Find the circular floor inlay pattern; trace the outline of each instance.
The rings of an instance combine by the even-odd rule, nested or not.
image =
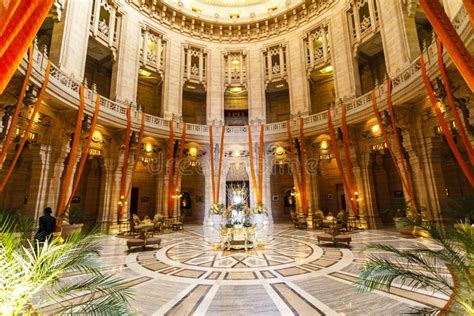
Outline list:
[[[338,248],[329,248],[317,245],[314,236],[297,232],[292,235],[287,232],[274,235],[258,245],[256,249],[244,251],[222,251],[214,239],[190,232],[182,232],[163,236],[162,248],[154,252],[148,251],[139,253],[136,257],[136,263],[149,271],[147,275],[151,276],[150,271],[158,278],[162,277],[173,278],[182,282],[209,282],[219,279],[225,282],[257,282],[259,278],[269,279],[271,283],[283,278],[296,278],[305,277],[311,273],[324,274],[331,273],[333,265],[339,266],[349,264],[353,259],[345,258],[345,252]]]
[[[313,247],[306,243],[286,238],[276,237],[267,244],[259,246],[255,249],[244,251],[224,251],[210,244],[203,240],[190,240],[174,245],[166,250],[166,256],[169,260],[186,265],[194,267],[236,269],[257,268],[272,267],[289,264],[296,264],[305,260],[314,253]]]

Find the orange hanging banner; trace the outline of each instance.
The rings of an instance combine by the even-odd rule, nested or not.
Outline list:
[[[301,152],[300,154],[301,176],[301,186],[302,202],[303,212],[306,217],[308,213],[308,202],[307,198],[306,179],[306,172],[305,151],[304,126],[304,120],[301,116],[300,119],[300,148]]]
[[[401,163],[404,176],[407,187],[410,189],[409,192],[410,197],[415,208],[416,208],[416,202],[415,202],[413,189],[410,184],[408,169],[404,157],[401,141],[398,134],[398,130],[396,124],[391,95],[391,91],[392,87],[390,78],[387,82],[387,104],[390,116],[393,133],[395,141],[397,146],[398,154],[400,158],[400,163]]]
[[[353,172],[350,154],[349,142],[349,138],[347,126],[347,122],[346,111],[347,111],[345,103],[343,101],[342,106],[341,120],[343,139],[343,145],[344,153],[347,169],[347,177],[348,191],[352,207],[354,212],[358,213],[358,210],[356,198],[356,194],[357,190],[355,184],[355,177]]]
[[[215,174],[214,157],[214,153],[213,134],[213,129],[212,125],[209,125],[209,129],[210,147],[210,159],[211,179],[212,199],[213,204],[217,203],[216,195],[215,180]]]
[[[332,110],[328,109],[328,129],[331,141],[332,149],[333,147],[333,152],[336,162],[337,167],[340,175],[343,182],[343,185],[345,189],[349,194],[350,196],[351,192],[351,189],[348,182],[347,178],[344,172],[337,145],[337,141],[335,133],[335,131],[332,120],[331,111]],[[353,209],[356,210],[356,205],[354,200],[351,195],[350,201]]]
[[[259,188],[257,184],[255,169],[254,163],[254,159],[253,154],[254,156],[253,148],[253,144],[251,131],[251,127],[249,124],[248,129],[248,135],[249,155],[250,164],[251,178],[252,183],[255,193],[257,203],[260,199],[260,195]]]
[[[464,78],[471,91],[474,91],[474,60],[467,49],[450,20],[439,0],[419,0],[420,5],[436,33],[446,48],[447,52],[451,57],[456,67]]]
[[[18,121],[22,106],[27,87],[28,87],[29,79],[31,74],[33,63],[33,47],[31,46],[29,47],[28,66],[27,71],[26,71],[24,80],[19,96],[15,109],[15,111],[12,118],[5,138],[3,144],[2,148],[0,152],[0,169],[1,169],[9,148],[13,135],[16,130],[16,126]]]
[[[171,146],[169,145],[169,150],[171,147],[171,155],[169,155],[170,163],[170,167],[168,175],[169,177],[169,182],[168,203],[168,216],[170,216],[170,212],[174,207],[173,197],[174,193],[178,191],[179,180],[180,176],[180,170],[181,166],[180,165],[182,158],[184,150],[184,146],[186,135],[186,123],[183,123],[183,128],[180,143],[178,149],[178,157],[176,158],[174,154],[174,140]],[[174,134],[173,127],[169,130]]]
[[[142,143],[145,126],[145,114],[146,113],[142,112],[141,119],[141,126],[140,126],[138,142],[136,149],[135,147],[134,159],[134,163],[132,169],[131,177],[125,197],[125,200],[128,200],[129,194],[130,196],[131,189],[133,185],[133,181],[135,177],[137,167],[140,159],[140,155],[142,147]]]
[[[474,0],[463,0],[463,3],[465,8],[468,13],[470,20],[471,27],[474,29]]]
[[[9,1],[15,4],[6,4],[0,3],[0,12],[2,15],[0,20],[0,94],[2,94],[10,79],[20,64],[25,52],[40,28],[50,9],[53,4],[54,0],[31,0],[27,1]]]
[[[401,180],[403,187],[409,196],[410,201],[416,209],[416,203],[413,194],[409,185],[408,184],[409,180],[404,177],[402,173],[398,164],[397,158],[394,153],[387,133],[385,129],[381,118],[377,108],[375,89],[372,92],[372,107],[373,111],[383,135],[385,143],[394,163],[395,168]],[[396,133],[396,129],[394,132]],[[403,159],[403,157],[400,158]]]
[[[170,134],[168,142],[168,163],[167,161],[168,169],[168,183],[167,212],[168,217],[173,214],[172,213],[173,204],[172,197],[173,184],[174,162],[174,124],[173,119],[171,119],[169,125],[170,130]]]
[[[181,171],[182,167],[181,164],[183,157],[184,153],[185,139],[186,141],[187,123],[183,123],[182,131],[179,148],[178,149],[178,158],[176,162],[175,168],[176,172],[175,173],[175,178],[174,182],[173,191],[176,192],[178,191],[179,181],[180,183]]]
[[[128,202],[125,199],[128,168],[129,156],[130,146],[131,120],[131,109],[130,105],[127,109],[127,124],[124,142],[124,158],[122,166],[122,171],[120,191],[119,211],[119,215],[117,219],[119,223],[124,213],[124,209],[125,209]]]
[[[303,208],[302,191],[302,185],[300,177],[298,170],[296,156],[296,149],[294,143],[294,142],[291,131],[291,123],[288,119],[287,124],[287,126],[288,140],[291,147],[290,154],[290,167],[296,179],[295,184],[296,189],[299,194],[301,205]]]
[[[1,2],[0,3],[0,34],[4,34],[3,33],[10,22],[16,11],[21,2],[22,1],[3,1]]]
[[[471,165],[474,165],[474,150],[470,143],[463,124],[462,123],[451,89],[449,85],[449,81],[443,61],[443,54],[442,56],[443,48],[441,42],[438,37],[437,42],[438,64],[442,79],[443,85],[445,89],[448,101],[450,107],[458,130],[462,141],[467,152],[470,160]]]
[[[100,97],[97,93],[95,105],[95,109],[91,123],[91,126],[89,131],[89,135],[85,146],[83,150],[78,170],[76,174],[72,191],[66,204],[63,211],[65,213],[69,207],[76,192],[79,186],[80,181],[88,156],[90,148],[92,141],[92,137],[95,130],[96,125],[99,113],[100,105]]]
[[[45,95],[47,84],[48,86],[50,71],[50,62],[49,59],[46,68],[44,81],[36,102],[32,113],[29,120],[27,127],[21,140],[16,153],[11,164],[10,165],[8,170],[0,185],[0,193],[4,190],[5,186],[9,179],[21,154],[22,151],[31,131],[33,124],[34,119],[40,108]]]
[[[259,149],[258,166],[257,176],[258,186],[258,190],[259,196],[257,200],[257,204],[262,204],[263,196],[263,169],[264,147],[264,124],[261,124],[260,127]]]
[[[222,165],[224,150],[224,141],[225,129],[223,125],[221,128],[221,134],[219,152],[218,170],[217,183],[217,188],[216,193],[215,202],[216,204],[219,199],[220,195],[220,189],[221,173]]]
[[[80,143],[85,104],[84,95],[84,86],[81,84],[79,92],[80,94],[80,103],[76,121],[76,126],[74,132],[74,136],[72,141],[64,176],[61,187],[60,192],[57,208],[57,215],[58,219],[57,223],[57,227],[60,228],[62,223],[62,218],[65,213],[66,195],[67,195],[72,178],[74,168],[76,164],[76,158],[78,150]]]
[[[471,186],[474,187],[474,177],[471,172],[469,168],[458,149],[448,125],[436,101],[436,98],[427,74],[424,59],[422,54],[420,58],[421,67],[423,78],[424,83],[438,122],[440,125],[443,134],[447,142],[461,169],[468,180]]]

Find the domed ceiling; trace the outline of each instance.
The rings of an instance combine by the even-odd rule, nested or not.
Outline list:
[[[227,23],[238,23],[238,24],[266,19],[292,9],[302,3],[304,0],[163,0],[164,3],[188,15],[194,16],[197,18],[216,22]]]

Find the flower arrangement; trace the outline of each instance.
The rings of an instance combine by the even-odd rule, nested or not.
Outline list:
[[[262,203],[257,203],[257,205],[252,209],[252,213],[255,214],[265,214],[265,215],[267,214],[267,210],[266,209]]]
[[[249,228],[247,227],[252,227],[253,225],[249,218],[246,218],[243,224],[243,227]]]
[[[222,215],[224,211],[224,204],[222,203],[213,203],[211,207],[210,213],[214,215]]]

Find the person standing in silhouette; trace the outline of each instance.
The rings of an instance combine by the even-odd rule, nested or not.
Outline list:
[[[39,228],[37,233],[36,234],[35,239],[39,241],[40,242],[45,242],[47,238],[49,240],[50,240],[52,235],[55,230],[56,226],[56,218],[51,215],[52,211],[51,207],[46,207],[44,210],[44,215],[39,218]]]

